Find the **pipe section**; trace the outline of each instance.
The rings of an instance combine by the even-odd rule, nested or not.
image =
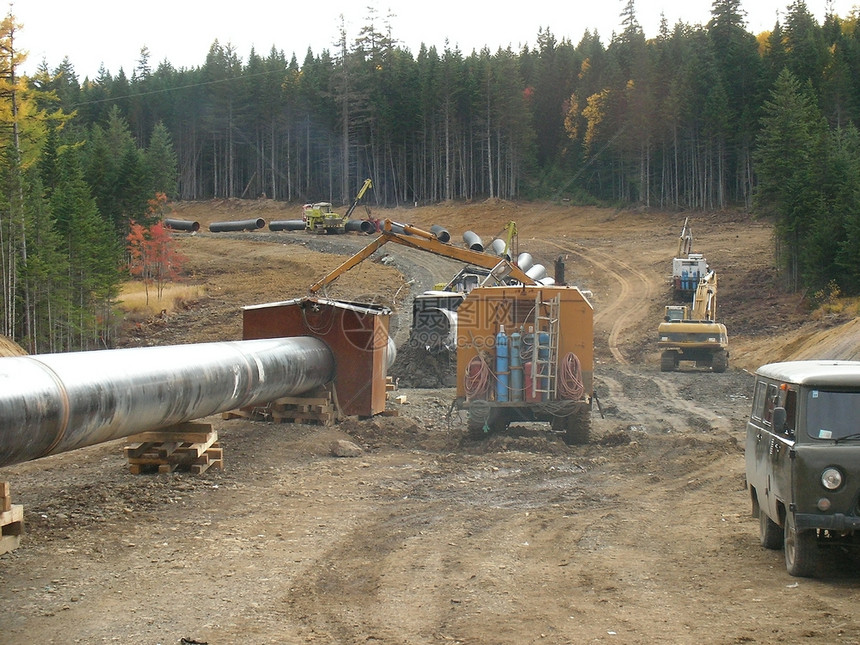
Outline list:
[[[483,243],[481,239],[477,234],[472,231],[467,231],[463,233],[463,239],[469,249],[479,252],[484,252],[484,247]]]
[[[296,231],[305,230],[307,226],[305,220],[274,220],[269,222],[269,229],[272,231]]]
[[[544,265],[540,264],[534,264],[526,273],[527,276],[538,282],[547,276],[546,269]]]
[[[334,357],[326,344],[315,338],[301,337],[53,354],[0,358],[0,467],[92,445],[242,407],[264,404],[282,397],[303,393],[333,380]]]
[[[377,221],[367,220],[361,220],[360,229],[361,232],[368,235],[375,233],[379,231],[379,226]]]
[[[220,222],[214,222],[209,225],[210,232],[248,231],[260,229],[265,227],[265,220],[261,218],[244,220]]]
[[[518,256],[516,261],[517,265],[522,271],[526,272],[533,266],[534,262],[533,258],[530,253],[525,252],[521,252]]]
[[[510,260],[510,255],[506,253],[506,249],[507,245],[505,241],[498,238],[494,238],[490,245],[490,249],[493,254],[504,258]]]
[[[347,232],[361,232],[361,220],[347,220],[344,226],[344,230]]]
[[[165,218],[163,221],[164,225],[169,228],[175,230],[196,232],[199,230],[200,226],[199,222],[195,221],[181,220],[177,219]]]
[[[436,238],[439,242],[446,243],[450,243],[450,234],[448,230],[443,227],[439,225],[431,225],[430,231]]]

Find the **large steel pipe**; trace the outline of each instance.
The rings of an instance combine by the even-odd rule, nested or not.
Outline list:
[[[448,230],[443,227],[439,225],[431,225],[430,232],[435,236],[437,240],[443,243],[450,243],[450,234]]]
[[[484,252],[484,247],[483,243],[481,239],[475,232],[468,230],[463,233],[463,239],[467,247],[472,250],[480,252]]]
[[[219,222],[214,222],[209,225],[210,232],[250,231],[265,228],[265,220],[261,218],[255,219]]]
[[[274,220],[269,222],[269,229],[272,231],[298,231],[307,229],[305,220],[295,219],[293,220]]]
[[[327,345],[314,337],[285,338],[0,358],[0,467],[84,447],[242,407],[260,405],[282,397],[303,393],[332,380],[335,360]]]
[[[378,232],[379,230],[378,220],[361,220],[360,229],[361,232],[368,235]]]
[[[526,272],[532,267],[534,263],[533,258],[528,252],[523,252],[518,255],[516,262],[520,269]]]
[[[527,276],[538,282],[546,277],[546,269],[544,265],[540,264],[533,264],[526,273]]]
[[[183,220],[169,218],[165,218],[163,221],[164,225],[169,228],[175,230],[197,232],[200,227],[199,222],[195,221]]]
[[[491,241],[490,248],[493,254],[504,258],[510,261],[511,258],[509,253],[507,253],[507,245],[505,241],[499,238],[495,238]]]

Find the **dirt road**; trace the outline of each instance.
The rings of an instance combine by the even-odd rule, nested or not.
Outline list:
[[[605,418],[595,415],[593,444],[569,447],[539,424],[518,425],[485,441],[469,441],[460,420],[448,417],[453,389],[409,390],[399,416],[346,421],[332,428],[212,418],[225,450],[226,469],[198,475],[130,476],[118,442],[0,469],[26,510],[27,534],[19,549],[0,558],[0,641],[11,643],[375,643],[686,643],[859,642],[860,624],[855,611],[860,578],[857,562],[838,552],[824,558],[817,579],[796,579],[786,575],[780,552],[762,550],[743,484],[743,424],[752,377],[740,367],[760,359],[757,348],[791,327],[797,303],[753,279],[767,273],[768,228],[739,218],[693,226],[713,267],[725,270],[721,303],[728,328],[745,330],[733,340],[742,358],[721,375],[699,372],[660,374],[652,339],[667,294],[665,280],[676,236],[673,216],[545,207],[533,211],[505,204],[409,213],[416,224],[438,223],[491,235],[512,217],[519,221],[521,247],[550,265],[558,254],[566,257],[569,279],[592,292],[596,315],[596,378]],[[237,334],[237,305],[300,295],[329,259],[312,251],[325,240],[237,239],[202,235],[183,242],[197,279],[206,282],[208,296],[163,320],[141,323],[129,343],[192,342]],[[381,297],[402,305],[403,286],[410,278],[423,283],[449,268],[392,253],[395,269],[370,262],[339,288],[370,293],[385,282]],[[340,438],[356,441],[365,451],[357,458],[332,458],[329,444]],[[753,323],[762,311],[778,312],[778,332]]]

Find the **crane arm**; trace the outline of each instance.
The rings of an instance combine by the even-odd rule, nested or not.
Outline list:
[[[367,190],[372,187],[372,182],[370,178],[365,180],[365,181],[362,187],[359,191],[353,202],[350,206],[343,218],[344,221],[348,220],[355,209],[358,203],[362,198]]]
[[[412,248],[428,252],[492,270],[502,264],[506,273],[523,284],[532,285],[537,283],[517,266],[505,260],[469,249],[454,246],[440,242],[434,234],[411,225],[398,224],[386,219],[382,231],[376,239],[344,262],[310,287],[310,292],[315,293],[330,284],[341,275],[372,255],[377,250],[388,242],[393,242]],[[403,229],[406,234],[395,233],[391,229],[393,223]]]
[[[684,224],[678,242],[678,249],[676,257],[685,257],[692,252],[693,238],[691,228],[688,227],[688,218],[685,218]]]

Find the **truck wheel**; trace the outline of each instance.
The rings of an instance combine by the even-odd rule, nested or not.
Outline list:
[[[676,352],[667,351],[662,353],[661,358],[661,372],[669,372],[674,371],[677,367],[678,363],[677,356]]]
[[[589,443],[590,439],[591,423],[591,414],[588,408],[583,407],[577,409],[571,414],[564,418],[565,433],[564,440],[567,445],[583,445]]]
[[[793,514],[789,512],[786,517],[784,536],[784,552],[786,568],[790,575],[800,577],[810,577],[814,574],[818,557],[817,535],[815,530],[797,531]]]
[[[711,364],[713,372],[722,373],[726,371],[728,367],[728,353],[724,350],[720,350],[713,355]]]
[[[759,508],[760,536],[760,543],[762,547],[774,550],[780,549],[783,545],[784,535],[782,527],[772,521],[763,509]]]
[[[509,418],[504,410],[495,409],[473,402],[469,408],[467,419],[467,426],[469,437],[473,439],[482,439],[487,438],[490,434],[502,432],[507,428],[509,422]]]

